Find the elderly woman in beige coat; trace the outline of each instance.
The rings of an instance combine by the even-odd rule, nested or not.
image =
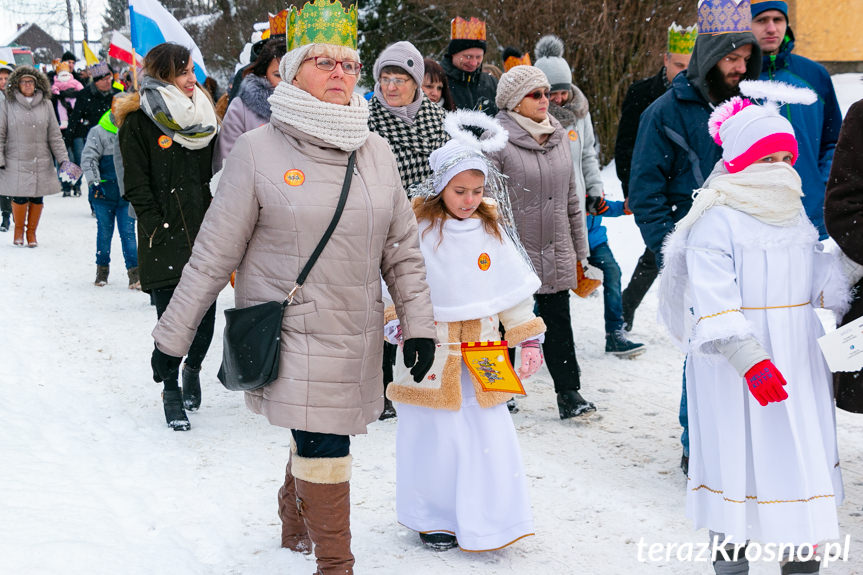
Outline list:
[[[13,244],[24,246],[26,229],[27,247],[37,247],[36,231],[42,213],[44,196],[58,193],[61,189],[55,165],[68,161],[67,151],[50,101],[51,95],[50,84],[44,74],[29,66],[20,66],[10,76],[5,90],[6,98],[5,104],[0,107],[0,188],[11,197],[14,226]]]
[[[569,305],[570,290],[577,287],[579,265],[586,271],[589,252],[586,234],[585,216],[579,196],[567,135],[560,123],[548,113],[550,85],[544,73],[534,66],[515,66],[503,75],[499,81],[496,102],[500,112],[495,117],[510,135],[505,149],[488,155],[500,171],[508,177],[512,207],[519,235],[542,284],[535,297],[539,314],[547,328],[543,349],[556,392],[560,418],[565,419],[581,415],[595,410],[595,406],[580,395],[580,373],[575,352]]]
[[[268,301],[285,299],[332,217],[339,198],[350,152],[357,154],[344,214],[307,280],[284,313],[278,379],[268,386],[245,394],[249,409],[292,431],[291,454],[278,498],[283,547],[309,554],[313,545],[321,575],[353,573],[349,523],[350,435],[366,433],[366,426],[380,415],[383,405],[381,373],[383,333],[382,275],[395,302],[405,339],[406,364],[414,367],[414,377],[421,380],[433,362],[435,330],[423,259],[418,246],[417,226],[388,143],[368,130],[368,110],[365,101],[353,91],[361,67],[354,48],[324,44],[306,44],[289,51],[280,63],[281,81],[271,98],[272,115],[267,125],[238,137],[173,298],[153,333],[156,344],[152,363],[158,380],[175,373],[191,342],[200,319],[236,268],[236,306],[241,308]]]

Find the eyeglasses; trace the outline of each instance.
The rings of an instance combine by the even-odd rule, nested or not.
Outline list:
[[[340,64],[344,73],[350,75],[358,75],[362,68],[362,64],[358,62],[349,60],[343,61],[339,61],[329,57],[323,56],[306,58],[303,62],[313,60],[317,69],[324,71],[333,71],[336,66]]]
[[[482,60],[484,55],[463,55],[459,57],[462,61],[467,60],[467,61],[471,61],[475,60],[480,61]]]
[[[24,78],[19,81],[20,86],[21,85],[35,85],[35,80],[27,78]]]
[[[547,90],[537,90],[533,92],[526,95],[525,97],[529,97],[535,100],[548,99],[551,91]]]
[[[410,81],[409,79],[393,77],[381,77],[378,82],[383,86],[392,85],[400,88]]]

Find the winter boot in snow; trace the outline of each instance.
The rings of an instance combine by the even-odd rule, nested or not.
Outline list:
[[[94,286],[102,287],[106,285],[108,280],[109,272],[109,266],[101,266],[97,265],[97,269],[96,278],[94,282]]]
[[[200,368],[196,369],[184,364],[182,372],[182,385],[183,405],[186,410],[195,411],[200,407],[201,401]]]
[[[745,556],[746,545],[742,546],[727,545],[725,548],[725,554],[717,550],[714,556],[713,566],[716,575],[748,575],[749,571],[749,563]]]
[[[278,492],[278,513],[282,523],[281,536],[281,546],[303,554],[312,554],[312,543],[303,518],[300,513],[296,491],[295,479],[291,471],[291,459],[289,459],[285,474],[285,482]],[[296,445],[291,439],[291,446],[292,458],[296,456]]]
[[[382,412],[378,419],[381,421],[398,417],[394,406],[392,402],[389,398],[384,397],[384,407]]]
[[[25,225],[27,214],[27,204],[12,203],[12,207],[14,226],[14,233],[13,244],[16,245],[23,246],[24,242]]]
[[[28,202],[27,223],[26,227],[27,247],[34,248],[38,246],[36,236],[36,232],[43,208],[43,204],[35,204],[31,202]]]
[[[10,225],[10,212],[5,212],[5,210],[2,214],[2,222],[0,222],[0,232],[8,232]]]
[[[567,390],[557,394],[557,402],[559,410],[560,419],[566,419],[582,415],[597,410],[594,404],[585,400],[577,390]]]
[[[423,533],[419,534],[420,539],[426,546],[435,551],[445,551],[459,546],[455,535],[443,532]]]
[[[169,426],[175,431],[185,431],[190,429],[190,423],[183,408],[182,394],[179,389],[163,390],[163,404],[166,421]]]
[[[606,334],[605,352],[612,354],[620,358],[634,358],[646,351],[643,343],[635,343],[629,340],[625,331],[621,329]]]
[[[317,575],[353,575],[354,557],[351,552],[350,511],[350,476],[352,459],[350,455],[336,458],[305,458],[293,454],[291,469],[295,482],[298,509],[305,522],[310,538],[314,545],[314,551],[317,561]]]
[[[510,414],[515,414],[519,412],[520,410],[518,406],[514,397],[509,399],[506,403],[508,410]]]
[[[786,561],[781,564],[781,575],[808,574],[816,574],[820,572],[820,559],[814,558],[808,561]]]
[[[127,273],[129,281],[129,289],[136,290],[141,290],[141,285],[138,271],[138,267],[134,267],[127,269]]]

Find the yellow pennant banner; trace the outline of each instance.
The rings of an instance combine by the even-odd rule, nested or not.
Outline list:
[[[525,395],[525,390],[509,359],[507,341],[496,341],[492,342],[461,342],[461,351],[465,363],[472,374],[480,384],[483,391],[493,391]]]

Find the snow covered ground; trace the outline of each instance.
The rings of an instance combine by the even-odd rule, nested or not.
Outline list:
[[[247,412],[241,395],[224,390],[215,377],[221,354],[222,311],[234,304],[230,286],[220,295],[217,334],[204,366],[203,409],[191,415],[192,431],[175,433],[164,426],[159,385],[152,382],[149,366],[155,312],[144,293],[128,291],[119,242],[115,237],[111,281],[105,288],[93,287],[96,225],[83,198],[47,197],[36,250],[12,247],[11,232],[0,235],[0,573],[19,574],[312,574],[314,560],[280,549],[276,499],[288,453],[288,433]],[[605,356],[601,296],[571,302],[585,397],[597,404],[598,412],[587,420],[560,422],[551,381],[544,369],[526,384],[528,392],[513,420],[518,430],[531,492],[537,534],[503,550],[480,554],[429,551],[395,519],[395,421],[377,422],[353,441],[352,528],[357,574],[572,574],[711,573],[710,563],[678,561],[639,562],[638,543],[704,543],[707,532],[695,532],[684,514],[685,480],[679,469],[680,449],[677,415],[683,358],[656,323],[656,293],[653,289],[637,313],[633,338],[647,344],[648,352],[633,361]],[[847,498],[840,509],[841,534],[851,536],[849,559],[823,571],[839,575],[863,574],[863,416],[840,412],[836,415]],[[644,246],[632,217],[606,219],[612,246],[627,280]],[[860,74],[835,77],[844,109],[863,94]],[[603,171],[609,196],[620,194],[612,166]],[[778,573],[774,563],[755,563],[753,574]]]

